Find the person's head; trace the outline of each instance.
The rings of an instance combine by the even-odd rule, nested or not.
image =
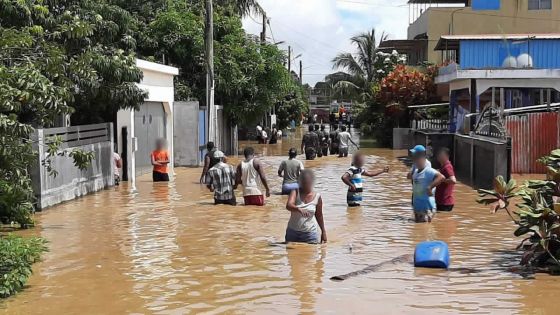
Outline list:
[[[333,128],[335,131],[338,130],[338,126],[339,127],[336,123],[333,127]]]
[[[164,138],[160,138],[156,140],[156,149],[158,150],[162,150],[166,148],[166,140]]]
[[[345,132],[347,129],[347,127],[343,125],[342,127],[341,125],[341,131]]]
[[[290,148],[288,154],[289,158],[292,159],[296,158],[297,154],[297,150],[294,148]]]
[[[214,142],[211,142],[211,141],[207,143],[206,147],[207,151],[210,151],[214,149],[215,147],[215,146]]]
[[[216,150],[213,156],[213,157],[217,159],[221,162],[225,162],[226,161],[226,157],[224,153],[222,151]]]
[[[315,131],[318,131],[320,127],[318,126],[320,125],[315,125],[314,128]]]
[[[324,131],[325,129],[325,125],[321,125],[320,129],[322,130],[320,131]]]
[[[300,172],[299,179],[298,179],[300,190],[304,191],[305,192],[309,192],[313,191],[314,184],[315,180],[314,172],[308,169],[305,169]]]
[[[244,155],[246,159],[250,158],[254,156],[254,148],[250,147],[246,147],[243,152]]]
[[[308,130],[309,132],[313,132],[314,130],[314,126],[313,125],[309,125]]]
[[[426,159],[427,155],[426,148],[422,145],[416,145],[415,147],[410,150],[413,162],[416,166],[418,168],[424,168],[426,164]]]
[[[363,167],[365,164],[365,155],[361,152],[359,151],[353,154],[352,162],[352,165],[356,167]]]
[[[449,162],[450,152],[449,148],[444,147],[439,150],[437,155],[437,159],[440,164],[445,164],[448,160]]]

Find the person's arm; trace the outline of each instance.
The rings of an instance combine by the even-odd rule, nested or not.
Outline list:
[[[270,197],[270,190],[267,181],[266,176],[259,160],[253,160],[254,166],[257,170],[261,178],[262,183],[265,188],[266,192],[266,197]]]
[[[384,173],[388,173],[389,171],[389,167],[387,166],[381,170],[375,171],[367,171],[369,170],[364,171],[363,175],[370,177],[373,177],[378,176]]]
[[[229,166],[231,173],[230,180],[234,190],[236,190],[238,186],[237,182],[237,178],[236,174],[237,174],[236,170],[234,170],[232,166]]]
[[[207,173],[209,169],[210,159],[210,158],[207,154],[204,159],[204,165],[203,170],[201,174],[200,179],[199,178],[200,183],[203,183],[203,180]]]
[[[428,196],[433,196],[433,189],[442,183],[445,179],[445,177],[439,172],[434,170],[435,174],[434,179],[428,188]]]
[[[320,227],[322,232],[321,237],[321,243],[327,243],[327,235],[326,230],[324,225],[323,212],[323,204],[322,197],[319,197],[319,199],[316,208],[315,216],[319,226]]]
[[[444,182],[447,184],[453,185],[457,184],[457,180],[454,172],[453,167],[449,167],[447,170],[447,174],[448,176],[445,180]]]
[[[283,177],[284,167],[284,163],[285,165],[284,161],[282,162],[281,163],[278,170],[278,175],[279,177]]]
[[[235,176],[235,185],[239,185],[242,184],[242,171],[241,164],[239,164],[236,169]]]
[[[450,177],[445,179],[444,181],[446,184],[450,184],[453,185],[457,184],[457,181],[455,176],[450,176]]]
[[[355,143],[357,142],[354,142],[354,141],[350,135],[349,140],[355,147],[356,145],[356,147],[359,151],[360,147]]]
[[[161,162],[156,161],[154,154],[152,152],[151,157],[151,164],[154,166],[160,166],[164,164],[159,163]]]
[[[301,143],[301,152],[306,152],[304,151],[305,145],[305,136],[304,136]]]
[[[298,212],[304,217],[310,217],[311,213],[302,209],[298,208],[296,205],[297,190],[292,190],[289,195],[288,200],[286,205],[286,209],[291,212]]]
[[[213,183],[213,176],[208,176],[209,179],[208,180],[206,187],[212,192],[214,192]]]
[[[355,185],[351,182],[351,178],[350,174],[346,172],[341,178],[344,183],[349,186],[351,191],[355,191],[356,189]]]

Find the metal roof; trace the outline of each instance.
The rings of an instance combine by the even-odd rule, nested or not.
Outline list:
[[[463,4],[467,5],[468,1],[469,0],[409,0],[408,3],[411,4]]]
[[[459,41],[462,40],[523,40],[532,39],[530,40],[539,39],[560,39],[560,33],[551,33],[547,34],[491,34],[469,35],[442,35],[439,40],[434,50],[459,50]]]

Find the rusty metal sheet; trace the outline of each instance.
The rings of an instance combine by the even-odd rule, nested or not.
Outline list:
[[[560,114],[555,112],[548,112],[546,113],[533,113],[506,117],[506,127],[512,139],[512,173],[516,173],[527,174],[532,173],[541,174],[546,172],[546,168],[535,160],[547,154],[552,150],[560,147]]]

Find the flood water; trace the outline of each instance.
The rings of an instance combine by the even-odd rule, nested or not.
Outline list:
[[[488,208],[475,204],[476,194],[465,185],[458,185],[456,210],[451,213],[439,213],[432,224],[411,223],[410,184],[406,177],[407,168],[401,158],[406,152],[384,149],[363,149],[368,155],[368,167],[391,166],[391,173],[366,180],[363,207],[348,209],[345,202],[346,190],[340,179],[351,160],[329,157],[305,163],[306,167],[314,170],[318,179],[317,188],[324,198],[324,214],[329,243],[321,245],[270,245],[283,240],[289,213],[285,208],[286,197],[273,195],[262,208],[239,206],[213,206],[211,193],[197,183],[201,169],[177,168],[175,180],[167,184],[153,184],[148,176],[138,180],[136,193],[130,193],[124,185],[57,206],[37,215],[38,227],[22,233],[42,236],[48,240],[50,250],[34,268],[34,273],[24,291],[0,303],[0,312],[6,314],[343,314],[559,314],[554,300],[560,292],[560,280],[548,275],[523,276],[508,270],[518,264],[519,256],[514,250],[519,240],[513,237],[514,228],[505,214],[492,215]],[[452,270],[415,269],[410,263],[389,264],[374,272],[339,282],[331,281],[330,277],[351,272],[407,254],[412,254],[417,242],[438,239],[449,243],[452,262]],[[255,146],[262,158],[273,191],[280,191],[281,179],[276,176],[277,167],[290,146],[299,143],[299,135],[292,135],[276,146]]]

